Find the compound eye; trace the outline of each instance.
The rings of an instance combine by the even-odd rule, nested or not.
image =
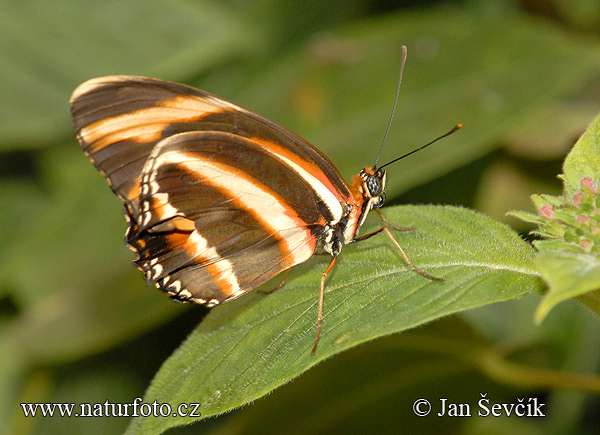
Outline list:
[[[368,189],[371,196],[372,197],[376,197],[381,195],[382,193],[383,186],[382,185],[382,179],[376,175],[375,175],[368,177],[368,178],[366,182],[367,189]]]

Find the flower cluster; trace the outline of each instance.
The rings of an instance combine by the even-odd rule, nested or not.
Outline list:
[[[533,199],[539,210],[539,215],[534,219],[527,219],[539,223],[539,228],[533,232],[547,240],[545,243],[547,248],[560,249],[600,255],[600,197],[594,181],[589,177],[584,177],[580,182],[581,189],[570,198],[558,197],[546,195],[534,195]]]

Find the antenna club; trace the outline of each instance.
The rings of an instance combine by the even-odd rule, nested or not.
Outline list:
[[[426,144],[403,155],[379,167],[379,169],[383,169],[384,167],[389,165],[397,161],[415,153],[416,152],[421,150],[450,135],[458,130],[462,127],[462,123],[458,123],[453,129],[446,133],[440,136]]]

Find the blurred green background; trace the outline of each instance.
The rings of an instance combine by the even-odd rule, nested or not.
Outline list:
[[[0,419],[9,433],[30,434],[76,433],[121,433],[129,424],[128,418],[23,418],[20,402],[129,403],[142,396],[154,373],[206,313],[206,308],[175,304],[145,282],[131,263],[133,255],[121,242],[126,226],[119,202],[79,148],[70,125],[68,99],[74,87],[89,78],[110,74],[139,74],[179,81],[207,90],[264,115],[305,137],[330,156],[346,179],[373,162],[391,109],[400,61],[400,44],[408,46],[408,59],[396,117],[381,161],[385,162],[428,141],[460,122],[465,126],[454,138],[388,168],[388,203],[442,203],[469,206],[512,225],[525,236],[530,228],[503,215],[511,209],[532,209],[528,195],[539,192],[558,194],[562,158],[600,109],[600,4],[594,0],[405,1],[329,0],[256,1],[146,0],[121,1],[63,0],[4,0],[0,6],[0,259]],[[460,354],[460,345],[451,350],[431,343],[479,343],[482,348],[505,349],[518,364],[571,372],[598,373],[600,368],[600,328],[596,318],[573,301],[558,306],[539,327],[531,320],[539,297],[532,295],[519,300],[495,305],[438,321],[414,331],[371,342],[331,359],[255,403],[221,417],[176,430],[171,433],[310,433],[423,433],[441,429],[446,433],[597,433],[600,429],[600,398],[585,392],[559,389],[534,390],[486,372]],[[504,403],[534,396],[546,404],[544,419],[415,417],[411,404],[420,397],[476,405],[483,391],[492,402]]]

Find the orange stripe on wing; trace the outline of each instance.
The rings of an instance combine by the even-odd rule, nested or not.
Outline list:
[[[282,259],[287,258],[286,267],[304,262],[313,255],[316,245],[316,240],[304,221],[297,214],[278,194],[244,172],[230,166],[194,156],[193,158],[187,157],[181,164],[186,168],[202,177],[208,184],[222,192],[225,197],[230,198],[237,208],[243,209],[255,219],[260,224],[267,234],[271,234],[278,240]],[[281,236],[282,231],[295,230],[285,237]],[[290,246],[298,246],[295,250]],[[185,152],[179,155],[185,156]]]
[[[221,192],[225,197],[230,199],[236,208],[243,210],[250,215],[261,225],[265,232],[278,240],[282,259],[290,259],[285,263],[287,267],[306,261],[314,252],[316,245],[316,240],[307,225],[289,205],[277,193],[239,169],[195,154],[173,151],[162,152],[157,148],[148,161],[145,171],[156,175],[156,166],[161,165],[175,165],[193,174],[198,179]],[[156,180],[151,176],[148,182],[151,192],[158,192],[153,195],[154,201],[153,208],[160,211],[171,206],[167,194],[161,192]],[[150,216],[142,218],[142,225],[149,224]],[[194,133],[185,133],[177,136],[188,135],[192,140]],[[159,147],[169,145],[163,141]],[[285,238],[281,232],[286,232]],[[292,250],[291,246],[297,247]]]
[[[287,148],[273,142],[261,138],[253,137],[251,141],[260,145],[262,149],[274,158],[287,165],[291,170],[295,172],[306,181],[326,204],[334,217],[333,224],[337,223],[343,216],[343,209],[340,203],[348,202],[354,205],[354,198],[343,196],[325,173],[321,169],[318,165],[307,161]]]
[[[138,143],[146,143],[160,140],[162,132],[173,123],[182,122],[194,122],[206,116],[233,109],[243,110],[210,95],[201,96],[188,93],[190,91],[201,92],[181,85],[139,77],[121,76],[108,76],[90,80],[80,85],[73,93],[71,100],[74,121],[80,141],[88,153],[93,154],[118,141],[132,141]],[[173,92],[185,92],[185,95],[173,95]],[[85,120],[95,119],[92,123]]]
[[[135,176],[132,186],[126,194],[128,200],[131,201],[136,201],[139,199],[140,191],[140,177],[139,174],[136,178]],[[113,186],[112,185],[110,178],[107,178],[109,185]]]
[[[229,298],[238,293],[242,294],[232,263],[228,260],[220,257],[215,248],[208,246],[207,240],[198,233],[195,229],[190,235],[185,244],[185,250],[195,262],[204,266],[206,271],[212,276],[214,281],[218,284],[220,291]]]
[[[160,105],[105,118],[81,127],[78,133],[81,140],[85,142],[85,150],[89,153],[94,154],[116,142],[125,141],[131,141],[137,143],[146,143],[158,141],[162,138],[163,131],[176,122],[194,122],[207,115],[219,113],[221,110],[192,111],[182,108]],[[165,101],[165,104],[175,103],[179,100],[185,102],[185,98],[180,97]]]
[[[146,250],[141,256],[144,260],[139,269],[146,273],[146,277],[149,282],[156,281],[158,285],[175,294],[179,295],[187,290],[176,277],[178,271],[165,270],[164,266],[168,263],[168,258],[177,255],[182,255],[182,249],[188,259],[180,265],[188,267],[193,263],[204,269],[216,284],[222,294],[222,300],[236,297],[242,293],[233,265],[229,260],[221,258],[215,248],[210,247],[206,239],[195,230],[184,232],[173,231],[154,235],[150,234],[143,237],[156,237],[161,239],[164,246],[159,256],[149,259],[150,252]],[[142,250],[145,243],[141,238],[132,243],[138,249]],[[184,298],[188,299],[192,297],[191,293]],[[183,225],[184,228],[190,225]]]

